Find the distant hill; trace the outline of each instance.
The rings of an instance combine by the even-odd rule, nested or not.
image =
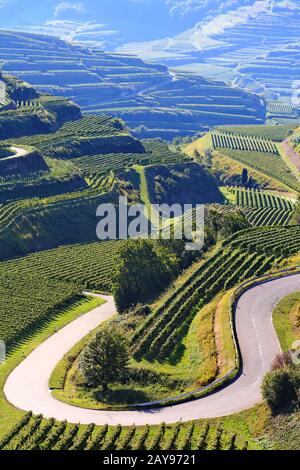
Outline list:
[[[149,42],[128,44],[120,47],[119,51],[135,53],[144,59],[158,60],[163,63],[178,70],[187,70],[196,72],[210,78],[216,78],[234,82],[240,86],[264,95],[267,99],[290,99],[294,92],[293,86],[295,81],[299,80],[300,64],[300,10],[299,1],[272,1],[238,0],[233,2],[228,2],[226,10],[222,7],[224,2],[218,2],[214,13],[206,16],[195,10],[194,14],[195,22],[194,27],[187,29],[180,34],[170,37]]]
[[[39,91],[48,92],[70,98],[81,106],[83,113],[96,114],[104,113],[124,118],[129,127],[139,137],[161,137],[170,139],[178,135],[193,135],[215,125],[228,124],[250,124],[263,123],[266,116],[266,103],[255,95],[227,85],[221,82],[208,81],[198,76],[182,74],[177,75],[170,73],[165,66],[145,62],[138,58],[126,54],[107,53],[78,45],[73,45],[53,37],[23,33],[0,31],[0,61],[4,73],[12,74],[33,85]]]

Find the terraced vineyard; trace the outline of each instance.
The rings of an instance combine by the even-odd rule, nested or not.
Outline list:
[[[257,171],[262,174],[279,182],[287,188],[294,191],[299,192],[300,190],[300,186],[298,181],[289,168],[280,156],[275,154],[250,151],[233,150],[225,148],[221,150],[224,155],[252,169]]]
[[[77,191],[60,194],[43,198],[38,198],[34,197],[29,199],[24,199],[19,201],[9,202],[2,204],[0,202],[0,231],[7,228],[16,218],[18,216],[23,215],[44,209],[49,209],[53,208],[75,206],[84,202],[92,201],[99,197],[99,202],[100,204],[101,196],[109,195],[106,185],[104,184],[106,180],[100,180],[98,179],[95,185],[95,181],[90,188]]]
[[[113,187],[115,174],[136,164],[142,165],[159,164],[166,164],[181,163],[191,161],[188,157],[178,152],[171,151],[166,142],[154,140],[145,140],[143,143],[147,153],[121,153],[94,155],[89,155],[72,159],[72,167],[74,174],[78,173],[86,178],[90,186],[86,185],[73,191],[64,192],[46,197],[38,196],[38,192],[36,192],[36,197],[26,198],[11,202],[0,203],[0,230],[5,228],[19,215],[47,208],[72,205],[97,198],[108,193]],[[108,118],[104,119],[111,122]],[[25,182],[24,177],[21,181]]]
[[[124,133],[123,125],[121,121],[117,119],[113,119],[108,116],[101,115],[99,116],[86,116],[79,120],[65,123],[61,128],[59,132],[66,137],[91,137],[101,135],[107,136],[120,134]]]
[[[16,341],[22,336],[37,328],[39,324],[42,320],[49,319],[65,304],[70,301],[76,299],[80,291],[76,285],[69,282],[60,281],[43,277],[43,282],[41,282],[41,276],[36,274],[33,270],[25,278],[21,271],[17,271],[8,273],[5,269],[1,269],[0,282],[1,299],[0,300],[0,338],[6,342],[8,349],[12,346],[16,346]],[[9,315],[7,315],[7,307],[9,304]]]
[[[159,64],[147,63],[133,56],[111,53],[106,53],[77,45],[71,45],[61,40],[39,35],[1,31],[0,36],[0,46],[4,72],[14,75],[30,83],[40,91],[62,95],[74,99],[82,108],[85,114],[107,114],[123,118],[131,129],[136,131],[138,137],[162,137],[170,140],[177,135],[193,135],[202,131],[213,125],[246,123],[251,124],[262,123],[265,119],[265,104],[255,95],[220,82],[206,80],[196,75],[178,74],[176,81],[167,68]]]
[[[278,126],[270,125],[265,125],[235,126],[220,126],[216,129],[222,132],[237,134],[243,136],[266,139],[275,142],[280,142],[284,141],[295,127],[297,125],[282,125]]]
[[[226,131],[213,131],[211,135],[212,135],[212,141],[214,149],[222,148],[226,148],[245,151],[249,151],[267,153],[277,155],[279,155],[279,151],[275,143],[269,139],[265,139],[257,137],[250,137],[246,135],[239,135]]]
[[[282,225],[283,226],[288,224],[294,212],[295,206],[295,202],[291,201],[291,200],[262,191],[250,189],[236,188],[226,188],[235,199],[235,204],[245,209],[245,213],[249,222],[254,226]]]
[[[269,269],[274,261],[299,251],[300,247],[300,230],[298,226],[289,228],[279,228],[251,229],[238,233],[223,244],[223,248],[190,276],[177,290],[173,291],[160,307],[154,311],[136,331],[132,338],[132,346],[135,356],[139,359],[143,357],[164,361],[172,354],[176,354],[176,350],[179,346],[184,332],[198,310],[219,292],[224,289],[228,289],[240,281],[262,274]]]
[[[178,152],[171,151],[166,142],[148,139],[142,141],[147,153],[141,154],[120,153],[101,155],[96,155],[80,157],[73,160],[72,164],[86,175],[94,174],[95,173],[99,175],[104,174],[111,171],[116,172],[123,170],[137,164],[144,166],[152,164],[169,164],[180,163],[191,160],[188,157]]]
[[[227,289],[241,280],[264,273],[271,265],[275,258],[280,258],[300,250],[300,227],[277,228],[253,229],[239,234],[224,244],[224,249],[211,258],[202,266],[176,291],[171,295],[161,307],[153,312],[135,333],[132,339],[132,346],[137,356],[157,357],[162,360],[167,357],[180,341],[184,328],[192,320],[195,311],[222,289]],[[36,290],[37,299],[40,299],[38,286],[42,278],[45,283],[45,292],[42,301],[47,302],[56,297],[51,295],[51,288],[62,289],[64,299],[85,289],[95,289],[110,292],[115,263],[117,263],[120,243],[127,243],[110,241],[68,246],[34,254],[18,259],[0,263],[2,281],[4,292],[1,298],[3,303],[0,316],[2,328],[0,332],[3,338],[12,338],[16,327],[16,319],[23,314],[25,302],[29,302],[28,307],[28,318],[32,321],[48,309],[41,308],[40,300],[36,303],[34,294],[28,298],[27,284],[30,283],[30,290]],[[14,291],[19,292],[23,284],[25,292],[21,291],[20,298],[16,297],[15,310],[8,323],[4,306]],[[19,326],[16,333],[26,328],[26,322]],[[61,298],[58,294],[56,299],[55,303]],[[6,279],[11,280],[8,286]]]
[[[171,426],[163,423],[159,426],[153,427],[146,426],[142,427],[124,427],[120,426],[112,427],[104,426],[99,428],[93,424],[82,426],[65,422],[57,422],[53,419],[45,421],[41,416],[34,416],[28,412],[0,442],[0,450],[70,450],[104,450],[108,451],[119,450],[203,450],[248,450],[248,442],[236,433],[226,431],[220,423],[194,422],[186,424],[178,423]]]
[[[19,259],[6,262],[0,264],[2,272],[8,275],[14,275],[21,271],[26,277],[30,277],[31,273],[37,273],[48,278],[64,280],[73,283],[80,284],[82,288],[99,289],[103,291],[110,291],[111,287],[111,282],[120,244],[125,243],[121,241],[108,241],[106,242],[99,242],[66,246],[43,252],[35,253]]]
[[[297,109],[289,103],[280,102],[276,101],[269,101],[267,104],[267,114],[271,117],[275,116],[276,117],[284,117],[291,118],[289,119],[297,118],[299,114]]]
[[[78,120],[67,122],[56,132],[42,135],[36,135],[12,140],[20,144],[34,146],[42,149],[58,143],[62,144],[66,141],[72,139],[88,138],[105,136],[106,137],[128,134],[123,128],[121,121],[110,117],[102,115],[103,116],[86,116]]]

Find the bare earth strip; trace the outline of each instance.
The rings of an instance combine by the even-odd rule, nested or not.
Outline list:
[[[236,311],[236,328],[243,361],[242,372],[235,382],[223,389],[209,396],[179,405],[136,411],[107,411],[83,409],[60,402],[53,398],[48,388],[49,378],[56,365],[72,347],[98,325],[115,314],[115,306],[112,297],[104,297],[107,301],[104,305],[78,318],[51,337],[30,354],[9,376],[4,389],[7,400],[22,410],[31,410],[36,414],[42,413],[47,418],[53,417],[58,420],[66,420],[73,423],[108,425],[139,425],[177,422],[181,419],[186,421],[204,418],[215,418],[240,412],[253,406],[261,400],[260,386],[265,373],[270,370],[272,361],[281,350],[272,322],[272,312],[278,301],[291,293],[299,291],[300,285],[300,274],[292,276],[272,281],[251,289],[244,294],[238,303]]]
[[[282,148],[286,156],[290,161],[294,167],[298,170],[299,173],[298,178],[299,180],[300,172],[300,155],[296,152],[294,150],[288,140],[285,140],[281,145]]]

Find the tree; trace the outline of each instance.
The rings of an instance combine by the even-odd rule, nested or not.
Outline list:
[[[262,386],[262,391],[263,397],[273,412],[287,405],[290,405],[293,401],[297,399],[297,395],[294,384],[294,380],[291,373],[288,368],[276,369],[266,374],[263,381]]]
[[[239,210],[232,210],[228,212],[218,208],[213,208],[209,209],[206,213],[205,221],[206,227],[206,233],[215,239],[215,242],[219,238],[226,238],[236,232],[244,229],[249,228],[249,224],[246,219],[243,213]]]
[[[242,172],[242,186],[246,187],[248,182],[248,171],[245,167]]]
[[[158,241],[139,239],[131,239],[121,247],[119,261],[115,274],[113,284],[113,293],[119,313],[124,311],[139,303],[145,303],[159,293],[179,272],[184,245],[181,240],[173,240]]]
[[[109,384],[120,380],[125,375],[129,360],[128,346],[123,334],[114,327],[110,326],[106,326],[97,333],[85,348],[81,354],[79,360],[79,367],[83,374],[89,386],[97,386],[102,385],[104,391],[108,390]]]

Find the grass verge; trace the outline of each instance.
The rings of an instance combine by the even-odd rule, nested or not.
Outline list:
[[[273,314],[273,321],[276,331],[281,347],[284,352],[291,351],[292,345],[295,341],[300,339],[300,291],[291,294],[286,297],[279,302],[276,307]]]

